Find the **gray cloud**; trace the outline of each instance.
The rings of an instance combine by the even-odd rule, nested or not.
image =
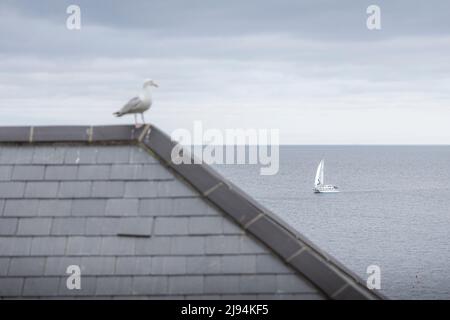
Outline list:
[[[82,11],[82,31],[69,31],[65,28],[66,8],[73,1],[3,1],[0,5],[0,107],[3,124],[84,123],[102,123],[116,121],[109,116],[138,90],[143,78],[152,77],[162,85],[155,95],[156,104],[149,117],[168,131],[180,126],[190,128],[193,121],[199,119],[214,127],[251,127],[280,128],[283,143],[450,143],[450,129],[446,129],[445,119],[449,119],[450,26],[446,17],[450,5],[445,1],[434,1],[433,6],[417,1],[377,1],[382,10],[382,31],[370,32],[365,27],[365,8],[373,1],[282,1],[133,1],[133,5],[122,1],[78,1]]]

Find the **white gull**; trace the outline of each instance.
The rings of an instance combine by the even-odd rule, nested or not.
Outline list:
[[[140,94],[132,99],[126,104],[122,108],[122,109],[114,113],[118,118],[126,114],[134,114],[135,122],[136,127],[140,127],[140,126],[145,123],[144,116],[144,112],[148,110],[151,107],[152,103],[151,86],[158,87],[158,86],[154,81],[150,79],[146,79],[143,84],[143,87]],[[137,120],[137,114],[140,113],[143,123],[140,125],[138,125]]]

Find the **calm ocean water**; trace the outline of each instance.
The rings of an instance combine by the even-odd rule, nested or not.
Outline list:
[[[381,291],[391,298],[432,299],[450,299],[450,147],[446,146],[281,146],[280,151],[280,169],[278,174],[273,176],[260,176],[258,165],[215,165],[216,169],[286,221],[311,240],[363,278],[367,278],[366,267],[373,264],[381,266]],[[341,192],[337,194],[313,194],[312,187],[316,168],[321,158],[325,158],[325,182],[339,186]]]

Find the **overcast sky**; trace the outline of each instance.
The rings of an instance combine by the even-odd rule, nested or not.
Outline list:
[[[192,129],[194,120],[202,120],[204,128],[280,128],[281,143],[321,144],[450,144],[450,0],[420,1],[366,1],[236,0],[86,1],[0,1],[0,125],[85,124],[106,124],[133,123],[133,117],[114,118],[111,114],[139,92],[144,78],[153,78],[161,87],[154,92],[154,104],[145,117],[169,133],[176,128]],[[82,30],[72,32],[66,28],[66,7],[74,3],[81,7]],[[381,7],[381,30],[371,31],[366,28],[366,7],[374,3]]]

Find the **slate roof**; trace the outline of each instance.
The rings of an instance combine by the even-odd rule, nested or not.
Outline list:
[[[129,126],[0,127],[0,298],[24,297],[41,298],[59,297],[146,298],[180,298],[325,299],[378,299],[384,297],[365,287],[362,281],[288,225],[205,164],[176,165],[171,162],[170,153],[174,144],[166,134],[154,126],[148,125],[139,129]],[[73,264],[80,265],[82,272],[82,290],[67,290],[66,285],[66,267]]]

